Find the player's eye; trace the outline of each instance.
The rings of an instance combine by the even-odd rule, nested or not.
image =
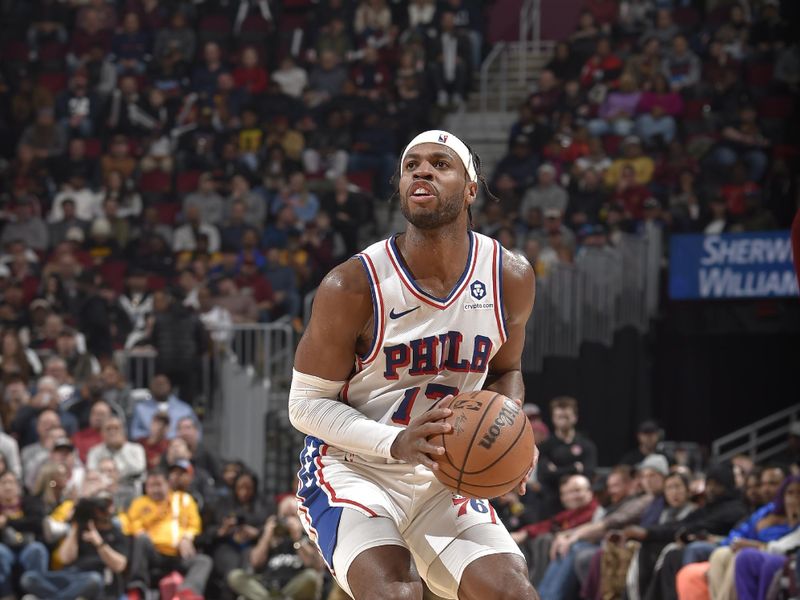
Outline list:
[[[410,161],[406,163],[406,170],[412,170],[416,165],[415,161]]]
[[[450,164],[445,161],[441,160],[439,160],[434,163],[435,168],[447,168]]]

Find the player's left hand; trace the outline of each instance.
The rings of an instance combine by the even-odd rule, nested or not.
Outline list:
[[[521,496],[525,496],[527,489],[527,484],[538,462],[539,454],[538,448],[534,443],[533,454],[531,464],[529,469],[517,487],[517,493]],[[518,398],[512,398],[521,408],[523,405],[523,400]]]

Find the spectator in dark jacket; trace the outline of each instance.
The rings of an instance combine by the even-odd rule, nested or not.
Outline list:
[[[747,508],[735,486],[735,480],[732,467],[727,463],[711,467],[706,474],[705,505],[689,515],[684,520],[654,525],[647,529],[643,541],[643,551],[657,555],[666,544],[677,540],[685,544],[712,535],[725,536],[735,524],[747,515]],[[655,571],[645,596],[646,600],[677,600],[675,581],[678,570],[683,566],[683,545],[666,553],[660,569]],[[649,564],[656,564],[653,558]]]
[[[155,321],[151,335],[151,341],[158,353],[156,364],[156,370],[169,376],[170,380],[179,388],[182,399],[190,404],[195,397],[200,358],[206,347],[206,331],[197,316],[177,302],[168,291],[161,290],[154,295]]]
[[[541,444],[539,461],[537,469],[537,476],[541,485],[542,505],[540,518],[547,518],[562,510],[559,498],[559,483],[564,476],[576,473],[581,473],[591,478],[597,466],[597,449],[593,441],[577,431],[575,427],[578,419],[578,405],[574,398],[562,396],[553,399],[550,403],[551,419],[553,423],[553,431],[551,436]]]

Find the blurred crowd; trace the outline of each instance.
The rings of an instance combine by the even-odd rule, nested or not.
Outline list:
[[[798,195],[798,87],[800,80],[797,3],[777,0],[585,0],[577,28],[566,41],[559,41],[534,90],[519,108],[519,116],[509,132],[508,150],[493,172],[491,186],[501,203],[486,205],[482,228],[528,257],[541,276],[554,264],[572,261],[584,246],[616,245],[622,232],[705,233],[788,229],[796,209]]]
[[[536,472],[523,498],[512,492],[492,501],[499,515],[528,558],[529,575],[543,600],[635,599],[654,600],[773,600],[797,598],[800,570],[797,554],[800,547],[800,421],[789,426],[786,449],[757,464],[750,455],[739,454],[724,462],[710,462],[695,444],[670,442],[659,424],[649,419],[640,423],[636,435],[636,444],[609,468],[598,467],[597,446],[578,428],[579,406],[575,398],[564,396],[550,400],[548,425],[538,405],[524,404],[541,452]]]
[[[473,0],[292,0],[35,0],[0,4],[0,598],[187,598],[310,599],[338,592],[299,524],[293,493],[265,499],[249,466],[217,456],[203,443],[197,372],[202,355],[225,340],[213,332],[220,326],[284,320],[300,331],[304,297],[330,268],[359,249],[367,237],[379,235],[374,201],[388,199],[398,151],[413,133],[439,123],[444,112],[463,108],[484,53],[487,4]],[[612,245],[622,231],[721,232],[786,227],[793,214],[797,191],[796,103],[800,61],[791,1],[585,0],[578,29],[557,48],[509,134],[509,149],[490,178],[499,202],[485,202],[475,227],[528,256],[541,276],[551,264],[571,261],[582,245]],[[505,496],[494,505],[530,558],[531,576],[546,600],[577,597],[720,598],[762,598],[795,544],[800,483],[783,464],[797,466],[797,435],[785,460],[759,466],[739,456],[732,465],[706,465],[685,448],[664,449],[655,423],[642,424],[639,445],[609,472],[598,467],[594,444],[575,430],[577,403],[562,397],[551,406],[551,435],[533,407],[527,407],[543,449],[538,474],[527,497]],[[135,390],[114,358],[119,350],[155,348],[157,375]]]

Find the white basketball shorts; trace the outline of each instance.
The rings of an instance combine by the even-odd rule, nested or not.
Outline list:
[[[301,457],[298,486],[299,516],[308,535],[317,546],[329,569],[341,587],[352,596],[347,580],[348,569],[355,558],[369,548],[386,545],[400,545],[410,550],[419,574],[433,592],[445,598],[456,598],[462,574],[471,562],[483,556],[502,553],[522,554],[487,500],[469,499],[456,495],[438,481],[428,468],[404,463],[374,462],[327,445],[324,441],[308,435]]]

